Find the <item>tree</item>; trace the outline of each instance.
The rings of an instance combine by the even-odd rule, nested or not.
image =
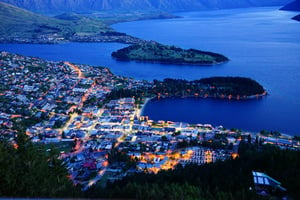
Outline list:
[[[57,154],[55,151],[47,152],[44,146],[40,145],[32,144],[28,138],[24,133],[20,132],[16,140],[16,144],[14,147],[9,141],[0,141],[0,164],[1,168],[0,173],[1,178],[0,181],[0,196],[11,197],[71,197],[80,195],[77,189],[73,186],[71,181],[67,177],[67,171],[63,166],[61,160],[57,159]]]
[[[255,139],[255,143],[258,147],[259,143],[259,137],[257,135]]]
[[[168,141],[167,137],[165,135],[161,137],[161,141]]]
[[[260,133],[260,134],[264,136],[267,136],[271,133],[265,130],[261,130]]]
[[[55,122],[53,128],[56,129],[57,128],[61,128],[63,125],[63,121],[59,120],[58,120],[56,121]]]
[[[251,138],[252,140],[251,135],[250,133],[247,137],[247,141],[250,145],[251,143]]]
[[[293,139],[295,141],[300,141],[300,136],[294,136]]]
[[[213,199],[226,200],[239,199],[243,200],[278,199],[271,197],[263,197],[256,194],[254,190],[249,190],[249,187],[253,187],[253,182],[252,171],[262,171],[282,182],[282,186],[287,189],[292,199],[299,199],[300,195],[299,189],[300,185],[299,179],[300,175],[299,167],[300,161],[300,151],[282,150],[276,146],[266,145],[259,147],[254,144],[250,144],[246,141],[241,141],[239,151],[239,157],[235,159],[229,159],[223,162],[219,161],[211,164],[207,164],[199,166],[193,164],[182,166],[178,166],[173,170],[161,171],[156,174],[151,174],[139,173],[128,176],[121,180],[116,181],[112,183],[108,183],[106,189],[106,197],[98,193],[97,197],[123,198],[152,199],[205,199],[209,200]],[[121,196],[126,194],[128,196]]]
[[[272,131],[272,135],[277,138],[278,137],[282,136],[280,135],[282,134],[278,131],[274,131],[273,133]]]
[[[178,136],[182,133],[179,131],[177,131],[173,133],[172,136]]]

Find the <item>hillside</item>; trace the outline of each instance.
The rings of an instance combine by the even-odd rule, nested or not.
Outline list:
[[[281,8],[280,10],[295,11],[300,11],[300,0],[297,0],[293,1],[286,5]]]
[[[57,33],[61,37],[69,33],[73,33],[71,29],[70,31],[68,22],[62,21],[36,14],[30,12],[4,3],[0,3],[0,15],[1,19],[0,28],[0,37],[8,39],[15,38],[26,38],[30,37],[35,38],[40,36],[37,35],[44,35]]]
[[[116,10],[154,10],[156,9],[166,11],[188,11],[195,10],[212,9],[235,8],[243,7],[260,6],[267,6],[282,5],[287,4],[291,0],[238,0],[240,1],[232,0],[165,0],[75,0],[63,0],[65,1],[57,0],[46,0],[48,1],[40,0],[0,0],[3,2],[9,3],[22,8],[36,12],[45,13],[52,13],[75,12],[82,13],[99,11]]]
[[[123,33],[117,33],[106,25],[103,21],[72,13],[68,14],[63,14],[56,17],[48,17],[41,15],[4,3],[0,2],[0,16],[1,20],[0,25],[0,42],[10,42],[33,43],[54,43],[62,41],[94,42],[112,42],[116,41],[126,43],[135,43],[141,41],[138,39],[127,35]]]

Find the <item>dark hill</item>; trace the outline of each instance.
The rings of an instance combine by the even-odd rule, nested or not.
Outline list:
[[[212,9],[235,8],[243,7],[262,6],[267,6],[282,5],[286,4],[291,0],[0,0],[0,1],[5,2],[29,10],[36,12],[45,13],[52,13],[75,12],[79,13],[100,11],[115,10],[153,10],[157,9],[165,11],[188,11],[195,10]]]
[[[48,42],[52,40],[63,39],[61,40],[67,39],[75,34],[79,35],[86,34],[92,34],[106,31],[111,30],[99,20],[91,19],[90,18],[77,15],[63,15],[57,18],[49,17],[41,15],[1,2],[0,3],[0,42],[30,42],[28,43],[36,42],[43,43],[43,41]]]
[[[300,11],[300,0],[296,0],[286,5],[279,10],[295,11]]]
[[[20,38],[34,35],[35,34],[42,34],[40,33],[48,34],[52,32],[62,32],[67,23],[48,17],[36,14],[26,10],[21,9],[12,5],[0,2],[0,15],[1,19],[0,28],[0,37],[18,37]]]
[[[292,20],[300,21],[300,14],[298,15],[297,15],[291,19],[294,19]]]

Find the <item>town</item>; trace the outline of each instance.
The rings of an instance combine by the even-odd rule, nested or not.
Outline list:
[[[143,106],[152,98],[156,98],[153,94],[141,96],[130,93],[126,94],[126,91],[147,91],[154,87],[153,83],[148,81],[142,81],[115,75],[108,68],[62,62],[52,62],[36,58],[1,52],[0,57],[0,139],[7,139],[18,148],[15,139],[19,131],[24,131],[33,143],[49,145],[48,151],[59,150],[59,158],[63,160],[68,170],[70,178],[75,185],[81,185],[84,191],[99,181],[114,181],[134,172],[156,173],[161,170],[173,169],[177,166],[193,163],[198,165],[236,158],[238,154],[238,147],[241,140],[246,140],[251,143],[263,144],[267,143],[277,145],[282,148],[299,149],[300,145],[298,138],[274,132],[261,131],[260,133],[253,133],[236,129],[227,129],[221,126],[215,127],[209,124],[190,124],[182,122],[162,121],[154,121],[142,115]],[[116,95],[112,95],[114,91],[125,91]]]

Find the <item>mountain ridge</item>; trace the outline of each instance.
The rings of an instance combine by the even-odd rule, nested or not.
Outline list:
[[[21,37],[25,36],[26,37],[30,34],[34,34],[35,31],[41,33],[39,29],[40,27],[48,25],[48,30],[49,28],[56,29],[56,32],[61,28],[68,25],[64,23],[60,23],[63,21],[56,20],[56,19],[37,14],[21,8],[13,6],[13,5],[0,2],[0,15],[1,19],[0,28],[0,36],[3,37]],[[55,27],[50,27],[49,24],[55,24]],[[14,30],[16,30],[19,29],[22,31],[15,32]]]
[[[82,36],[105,33],[107,32],[110,33],[114,31],[110,28],[100,20],[87,17],[75,14],[67,14],[63,16],[51,17],[38,14],[6,3],[0,2],[0,16],[1,20],[0,25],[0,42],[10,42],[33,43],[54,43],[61,40],[68,40],[74,38],[74,36]],[[68,16],[70,18],[67,20]]]
[[[290,0],[238,0],[240,1],[232,0],[164,0],[63,0],[65,1],[57,0],[0,0],[2,2],[8,3],[18,7],[26,9],[34,12],[45,13],[51,13],[76,12],[80,13],[89,12],[101,11],[114,10],[133,10],[137,9],[142,10],[150,10],[148,9],[161,10],[170,12],[181,11],[188,11],[210,9],[215,9],[238,8],[244,7],[263,6],[281,6],[290,2]]]
[[[293,1],[289,3],[281,8],[280,9],[280,10],[293,11],[300,11],[300,0],[296,0],[294,1]]]

